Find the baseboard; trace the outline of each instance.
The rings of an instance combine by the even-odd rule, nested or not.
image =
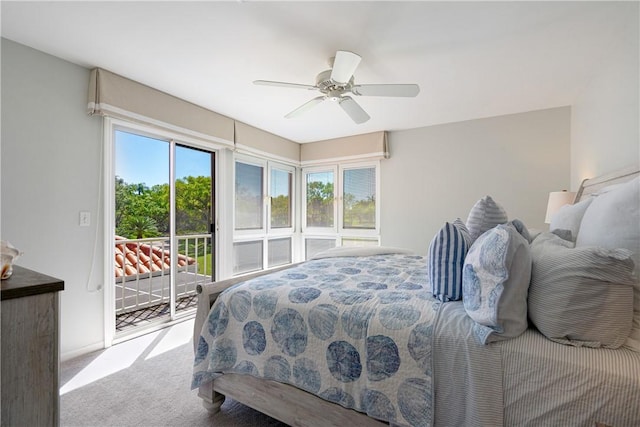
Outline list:
[[[93,344],[77,349],[71,351],[65,352],[60,354],[60,362],[64,362],[89,353],[100,350],[104,349],[104,342],[100,342]]]

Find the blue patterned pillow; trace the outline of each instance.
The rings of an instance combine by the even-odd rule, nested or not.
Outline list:
[[[481,235],[472,245],[465,259],[463,270],[463,303],[468,315],[476,322],[474,333],[482,344],[516,337],[527,329],[527,297],[532,265],[529,243],[511,224],[501,224]]]
[[[477,201],[470,211],[467,220],[466,225],[471,236],[471,241],[473,242],[481,235],[485,232],[500,224],[507,223],[508,217],[506,212],[503,207],[493,200],[492,197],[488,195]]]
[[[439,230],[430,243],[428,259],[428,271],[433,295],[441,301],[445,302],[459,300],[462,298],[462,269],[465,257],[470,246],[470,238],[469,233],[464,223],[458,218],[453,224],[446,222],[444,226]]]

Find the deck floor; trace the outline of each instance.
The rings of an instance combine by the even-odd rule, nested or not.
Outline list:
[[[164,317],[168,318],[170,315],[170,307],[168,302],[126,313],[121,314],[116,316],[116,332],[118,333],[130,330],[134,328],[145,326],[160,320]],[[176,300],[176,312],[185,310],[196,307],[197,303],[197,295],[191,295]]]

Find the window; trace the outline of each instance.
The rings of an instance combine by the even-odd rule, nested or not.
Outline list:
[[[376,229],[376,170],[374,166],[368,168],[346,169],[343,172],[343,228],[348,229]]]
[[[306,202],[306,208],[305,223],[307,228],[334,228],[335,224],[335,211],[334,206],[335,194],[334,177],[336,173],[332,170],[325,171],[309,172],[305,174]]]
[[[291,228],[293,223],[292,216],[292,193],[293,171],[278,169],[274,167],[271,170],[270,203],[270,228]]]
[[[316,253],[337,245],[350,246],[379,245],[378,182],[378,162],[338,165],[331,167],[316,167],[303,170],[304,198],[303,230],[305,258],[308,259]]]
[[[235,186],[235,230],[253,230],[263,228],[263,167],[236,161]]]
[[[268,241],[268,268],[270,268],[282,265],[288,264],[292,262],[292,238],[279,238],[277,239],[272,239]]]
[[[294,188],[295,168],[286,165],[245,156],[238,156],[235,162],[235,221],[233,267],[234,274],[240,274],[288,264],[293,261],[293,241],[295,217],[294,210]]]

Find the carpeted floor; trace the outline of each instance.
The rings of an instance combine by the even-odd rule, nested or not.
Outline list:
[[[109,348],[61,363],[61,426],[133,426],[140,427],[153,426],[198,427],[203,426],[230,427],[257,427],[261,426],[282,427],[286,425],[230,399],[223,404],[221,412],[211,417],[202,406],[195,390],[190,390],[191,372],[193,358],[191,337],[193,325],[193,319]]]

